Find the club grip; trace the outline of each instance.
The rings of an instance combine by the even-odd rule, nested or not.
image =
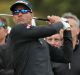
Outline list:
[[[49,21],[49,19],[39,18],[35,19],[38,20],[45,21]]]

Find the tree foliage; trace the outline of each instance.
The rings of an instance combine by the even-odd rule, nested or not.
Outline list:
[[[44,16],[49,15],[53,15],[51,14],[56,15],[62,16],[61,15],[66,12],[71,12],[78,16],[80,19],[80,13],[79,15],[80,11],[79,9],[80,5],[80,0],[29,0],[31,1],[33,6],[33,10],[35,10],[35,11],[40,13],[44,15]]]

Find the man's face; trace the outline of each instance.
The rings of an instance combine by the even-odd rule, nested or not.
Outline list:
[[[30,10],[29,9],[25,9],[25,7],[21,5],[18,6],[16,6],[15,10],[13,10],[13,12],[14,14],[13,14],[13,19],[14,19],[14,21],[16,24],[30,24],[31,25],[32,18],[33,17],[31,12],[29,12]],[[28,10],[28,12],[22,13],[22,11],[27,11]],[[18,11],[18,13],[16,13]],[[14,11],[15,11],[15,14]],[[20,11],[20,12],[19,11]]]
[[[57,34],[53,35],[49,37],[46,38],[46,41],[51,45],[57,47],[61,47],[62,45],[62,40],[60,36],[60,34]]]
[[[77,37],[77,36],[79,33],[79,29],[77,25],[77,23],[74,19],[70,18],[69,17],[68,21],[71,27],[72,33],[73,31],[72,35],[73,37]]]

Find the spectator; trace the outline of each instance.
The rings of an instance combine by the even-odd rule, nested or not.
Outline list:
[[[70,70],[71,72],[68,74],[66,75],[79,75],[80,73],[80,64],[79,66],[80,60],[79,62],[80,58],[80,45],[78,37],[79,31],[79,20],[76,15],[75,15],[71,13],[65,13],[65,15],[64,13],[62,17],[67,18],[70,25],[71,25],[71,29],[73,32],[72,38],[73,42],[73,49],[74,47],[73,51],[73,55],[71,61],[71,63],[69,63],[70,69],[66,68],[66,70]],[[64,67],[65,67],[65,66],[64,65]]]

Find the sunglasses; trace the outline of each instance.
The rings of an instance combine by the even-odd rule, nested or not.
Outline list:
[[[29,12],[31,12],[31,10],[22,9],[20,10],[16,10],[12,11],[13,16],[14,15],[18,15],[20,13],[25,14]]]
[[[2,22],[0,22],[0,27],[2,27],[6,25]]]
[[[0,22],[0,29],[1,27],[5,28],[8,27],[4,24],[6,23]]]

